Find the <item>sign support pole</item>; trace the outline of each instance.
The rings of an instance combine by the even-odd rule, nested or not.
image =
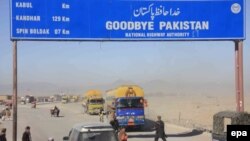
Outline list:
[[[239,112],[244,112],[244,90],[243,73],[243,41],[239,40],[240,41],[235,41],[235,72],[236,88],[236,106],[237,104],[236,111]]]
[[[17,141],[17,41],[13,41],[13,137],[12,141]]]

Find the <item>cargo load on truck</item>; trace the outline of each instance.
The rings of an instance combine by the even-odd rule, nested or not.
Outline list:
[[[114,89],[106,91],[106,101],[105,108],[107,112],[110,116],[109,115],[109,120],[111,121],[115,119],[118,120],[119,126],[128,127],[142,127],[145,123],[145,118],[144,109],[145,105],[144,92],[142,88],[136,85],[123,85]]]
[[[104,99],[103,99],[101,91],[97,90],[90,90],[86,92],[83,96],[83,100],[82,105],[85,110],[84,111],[89,114],[99,114],[100,110],[103,109],[104,109]]]

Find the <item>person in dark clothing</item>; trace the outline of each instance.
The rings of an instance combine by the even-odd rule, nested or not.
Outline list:
[[[24,131],[22,138],[22,141],[32,141],[31,137],[30,128],[28,125],[25,129],[25,133]]]
[[[116,131],[117,133],[119,128],[119,123],[117,119],[118,118],[114,118],[114,127]]]
[[[60,109],[56,106],[53,107],[55,108],[50,109],[50,112],[51,116],[55,116],[59,117]]]
[[[0,137],[0,141],[7,141],[6,136],[6,128],[4,128],[1,130]]]
[[[117,120],[115,116],[114,119],[111,121],[110,122],[111,125],[116,132],[118,132],[119,124],[118,120]]]
[[[164,141],[166,141],[165,127],[164,123],[161,119],[161,116],[157,116],[157,120],[158,119],[155,124],[156,133],[155,137],[155,141],[158,141],[159,137],[160,138]]]
[[[60,110],[56,105],[54,108],[54,113],[55,111],[57,118],[59,116]]]

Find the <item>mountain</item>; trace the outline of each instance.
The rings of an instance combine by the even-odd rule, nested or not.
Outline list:
[[[54,84],[50,83],[42,82],[25,82],[23,83],[18,83],[18,94],[19,96],[26,95],[32,95],[36,96],[41,95],[50,95],[54,94],[58,92],[58,86]],[[3,95],[8,94],[12,94],[12,84],[8,84],[10,85],[0,85],[0,94]]]
[[[80,95],[91,89],[98,89],[104,92],[107,90],[115,88],[121,85],[125,85],[134,84],[141,86],[144,90],[146,96],[151,96],[174,95],[196,95],[194,94],[203,95],[221,95],[234,94],[235,90],[233,83],[228,83],[216,82],[218,83],[212,82],[201,82],[177,81],[171,82],[173,81],[157,80],[153,80],[146,82],[135,82],[128,80],[119,79],[114,82],[94,85],[83,84],[74,86],[60,86],[56,84],[43,82],[27,82],[18,84],[18,95],[20,96],[24,95],[29,94],[36,96],[44,96],[57,94],[61,93],[68,94],[75,94]],[[10,84],[8,85],[0,85],[0,95],[12,94],[12,85]],[[249,92],[249,87],[245,89]]]

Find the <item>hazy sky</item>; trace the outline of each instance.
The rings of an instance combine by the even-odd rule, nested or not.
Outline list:
[[[24,41],[18,43],[18,82],[46,82],[56,84],[62,86],[78,86],[102,84],[107,83],[111,83],[117,80],[128,80],[139,83],[155,80],[161,80],[173,82],[191,83],[195,84],[202,83],[207,83],[234,84],[234,69],[235,65],[234,58],[234,43],[230,41],[204,42],[44,42],[30,42]],[[0,78],[0,85],[5,85],[12,84],[12,43],[10,37],[9,0],[0,0]],[[246,27],[246,34],[247,38],[244,42],[244,74],[246,93],[250,93],[249,86],[250,88],[250,34],[250,20],[249,16],[250,2],[247,0],[246,3],[247,16]]]

